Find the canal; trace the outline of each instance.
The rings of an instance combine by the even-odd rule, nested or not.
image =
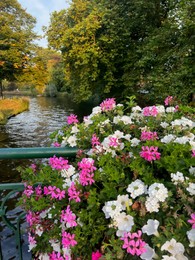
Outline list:
[[[46,147],[51,145],[49,135],[56,130],[61,128],[66,122],[66,117],[71,113],[77,114],[80,120],[91,112],[91,108],[89,104],[84,104],[77,106],[69,99],[64,97],[60,98],[36,97],[32,97],[30,100],[30,105],[29,110],[9,119],[8,123],[4,126],[0,125],[0,148],[29,147]],[[19,173],[17,171],[17,167],[23,165],[23,166],[28,165],[33,162],[30,160],[0,160],[0,183],[20,182],[21,180]],[[16,252],[15,243],[12,232],[1,222],[0,232],[0,236],[2,248],[4,248],[4,252],[3,259],[9,260],[14,259],[18,259]],[[14,219],[21,213],[21,209],[18,207],[11,209],[17,200],[17,195],[9,205],[8,215],[10,219],[14,224]],[[23,233],[22,237],[24,241],[23,245],[24,257],[25,260],[31,259],[30,253],[28,253],[27,240],[27,235]],[[1,195],[1,199],[5,195],[4,191]],[[25,231],[25,222],[22,227]]]

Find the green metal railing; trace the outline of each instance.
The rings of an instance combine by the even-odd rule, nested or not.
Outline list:
[[[51,157],[55,155],[58,157],[75,157],[77,152],[77,148],[65,148],[59,147],[61,148],[47,147],[37,147],[33,148],[0,148],[0,159],[30,159],[43,158],[47,158]],[[4,191],[7,193],[5,197],[1,198],[0,213],[0,217],[4,223],[13,233],[15,237],[16,245],[18,252],[18,256],[20,260],[24,259],[23,258],[22,248],[21,233],[21,220],[25,217],[25,212],[23,212],[19,215],[14,223],[10,221],[7,215],[8,208],[6,203],[11,199],[12,199],[15,194],[24,190],[24,183],[5,183],[0,185],[0,191]],[[3,257],[1,245],[1,240],[0,242],[0,260],[4,258]]]

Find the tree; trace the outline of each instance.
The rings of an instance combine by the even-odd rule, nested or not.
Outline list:
[[[136,95],[139,99],[145,93],[149,93],[143,98],[149,102],[160,102],[167,95],[174,95],[186,102],[193,93],[194,83],[194,31],[195,25],[193,0],[188,1],[180,0],[107,0],[73,0],[68,10],[52,13],[50,26],[47,30],[47,34],[50,46],[62,52],[66,79],[74,96],[76,101],[86,100],[96,93],[102,98],[109,96],[115,97],[120,101],[131,95]]]
[[[30,56],[32,45],[32,41],[37,37],[33,30],[36,20],[21,7],[17,0],[5,0],[0,2],[0,93],[3,98],[2,83],[3,79],[11,80],[15,79],[16,75],[22,73],[26,67],[30,58]]]

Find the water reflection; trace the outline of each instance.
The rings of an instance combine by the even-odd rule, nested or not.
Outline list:
[[[85,115],[90,114],[90,106],[83,104],[81,106],[77,106],[67,98],[54,98],[38,97],[36,98],[30,98],[30,107],[29,111],[24,112],[10,119],[5,126],[0,126],[0,148],[21,147],[31,147],[50,146],[50,142],[49,135],[56,130],[61,128],[65,124],[66,116],[72,113],[77,113],[80,119]],[[0,160],[0,183],[13,182],[20,182],[20,176],[16,169],[18,166],[31,164],[33,160]],[[7,249],[3,259],[17,259],[14,239],[11,231],[1,223],[1,245]],[[17,207],[13,210],[8,210],[9,217],[14,219],[22,210]],[[27,249],[27,243],[24,242],[24,260],[32,259]],[[14,204],[18,198],[14,198],[11,204]],[[24,241],[27,240],[25,233],[23,236]],[[1,194],[1,198],[5,195]]]

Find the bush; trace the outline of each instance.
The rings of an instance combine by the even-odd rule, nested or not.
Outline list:
[[[27,211],[27,221],[29,225],[29,249],[33,252],[35,259],[148,259],[192,259],[195,253],[195,147],[194,128],[195,124],[192,120],[192,113],[188,112],[186,117],[171,97],[166,97],[165,106],[160,105],[141,108],[134,103],[133,98],[128,103],[129,107],[125,108],[123,104],[116,104],[114,98],[107,99],[93,109],[91,114],[79,123],[76,115],[72,114],[67,117],[67,124],[60,130],[52,134],[52,141],[55,146],[68,146],[79,148],[75,161],[55,157],[51,158],[45,163],[21,170],[23,179],[26,186],[19,204]]]

